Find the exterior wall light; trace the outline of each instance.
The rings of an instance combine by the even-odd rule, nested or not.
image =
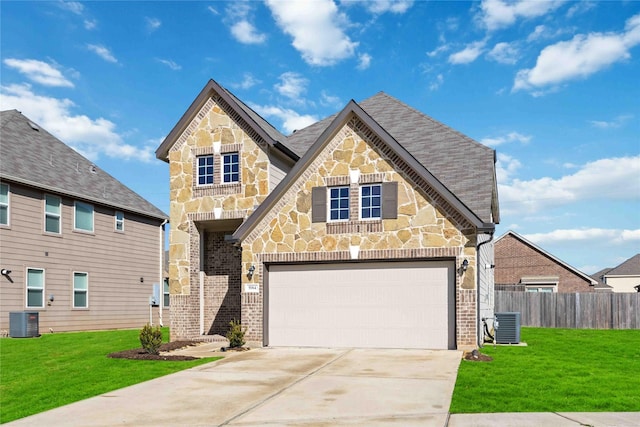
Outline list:
[[[251,280],[255,271],[255,266],[253,265],[251,265],[248,269],[247,277]]]
[[[464,259],[458,270],[458,271],[460,275],[464,274],[467,270],[469,265],[469,261],[466,259]]]

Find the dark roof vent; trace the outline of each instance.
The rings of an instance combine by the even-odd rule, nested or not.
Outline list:
[[[40,128],[36,124],[31,121],[28,121],[29,126],[34,130],[36,131],[40,131]]]

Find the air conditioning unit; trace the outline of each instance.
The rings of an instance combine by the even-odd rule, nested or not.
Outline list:
[[[10,312],[10,326],[9,337],[18,338],[39,337],[39,312]]]
[[[501,344],[516,344],[520,343],[520,312],[503,312],[501,313],[495,313],[495,318],[496,322],[495,331],[496,332],[495,339],[496,343]]]

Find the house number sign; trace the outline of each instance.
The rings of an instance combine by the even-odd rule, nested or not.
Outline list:
[[[245,292],[248,293],[259,293],[259,284],[255,283],[246,283],[245,286]]]

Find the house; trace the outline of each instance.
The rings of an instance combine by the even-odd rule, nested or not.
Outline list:
[[[587,292],[606,292],[611,290],[608,286],[599,284],[596,280],[561,260],[513,231],[509,231],[495,240],[495,285],[497,290],[508,290],[534,292],[557,292],[564,293]]]
[[[640,292],[640,254],[636,254],[619,265],[613,268],[606,268],[590,276],[605,286],[611,287],[613,292]]]
[[[351,101],[338,113],[286,137],[216,81],[210,80],[156,151],[156,156],[170,165],[171,222],[169,274],[172,340],[227,333],[230,321],[238,318],[247,329],[245,339],[271,346],[304,346],[459,349],[475,347],[483,340],[480,318],[493,316],[493,232],[499,216],[495,168],[495,152],[382,92],[359,103]]]
[[[0,178],[0,290],[0,330],[10,330],[10,312],[38,312],[39,332],[68,331],[142,327],[147,322],[162,323],[163,314],[168,325],[168,307],[150,308],[149,297],[154,293],[154,284],[162,283],[162,255],[164,247],[164,225],[169,218],[160,210],[16,110],[1,111]]]

